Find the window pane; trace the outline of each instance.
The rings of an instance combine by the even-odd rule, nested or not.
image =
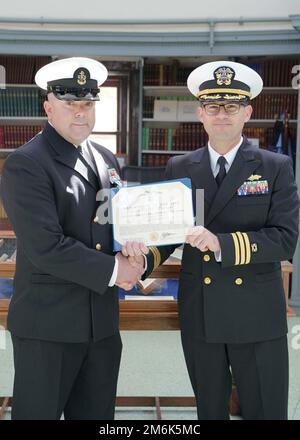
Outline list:
[[[113,154],[116,154],[117,150],[117,136],[113,134],[93,134],[89,136],[89,139],[105,147],[110,150]]]
[[[100,101],[96,101],[96,121],[95,126],[93,131],[98,132],[110,132],[117,131],[118,127],[117,126],[118,117],[117,119],[117,87],[100,87]]]

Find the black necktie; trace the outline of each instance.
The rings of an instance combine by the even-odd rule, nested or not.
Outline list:
[[[77,150],[82,156],[87,164],[88,164],[96,175],[97,176],[96,166],[93,159],[90,155],[86,148],[82,147],[82,145],[78,145]]]
[[[215,179],[218,186],[219,187],[224,179],[226,175],[226,172],[225,165],[227,162],[224,156],[220,156],[217,162],[219,165],[220,166],[219,171]]]

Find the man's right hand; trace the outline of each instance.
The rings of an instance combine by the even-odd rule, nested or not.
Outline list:
[[[118,269],[117,278],[115,284],[119,287],[124,288],[122,289],[129,290],[133,288],[133,287],[141,277],[144,272],[144,267],[141,261],[141,265],[136,261],[133,265],[128,258],[124,257],[121,253],[116,253],[116,257],[118,260]]]

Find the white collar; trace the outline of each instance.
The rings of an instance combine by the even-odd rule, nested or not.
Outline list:
[[[82,148],[82,150],[86,150],[87,148],[87,140],[84,140],[84,141],[80,143],[80,145]],[[77,149],[79,145],[73,144],[76,149]]]
[[[218,170],[219,166],[217,162],[219,157],[221,156],[217,151],[213,149],[209,142],[208,143],[208,148],[210,160],[211,168],[214,175]],[[234,147],[227,153],[224,156],[227,162],[226,166],[227,172],[231,166],[240,147],[243,141],[243,137],[241,135],[241,138],[238,144]]]

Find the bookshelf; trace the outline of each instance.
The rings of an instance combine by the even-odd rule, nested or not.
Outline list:
[[[0,172],[1,174],[3,164],[7,156],[17,148],[25,143],[41,131],[45,123],[46,119],[42,104],[43,100],[42,93],[34,83],[34,77],[37,70],[44,65],[51,61],[51,57],[45,56],[19,55],[12,56],[8,55],[0,55],[0,65],[5,68],[5,88],[0,88]],[[11,227],[1,202],[0,203],[0,237],[6,236]],[[0,262],[2,265],[7,263]]]
[[[5,68],[5,77],[6,81],[5,88],[0,89],[0,153],[1,161],[15,149],[29,140],[43,128],[46,119],[42,104],[43,99],[42,94],[38,88],[34,83],[34,77],[37,70],[44,65],[51,61],[51,57],[47,56],[19,55],[0,55],[0,65]]]
[[[164,100],[178,103],[198,103],[186,87],[186,80],[190,72],[197,66],[204,62],[210,61],[209,57],[203,58],[193,58],[167,59],[145,59],[143,74],[139,76],[143,81],[143,115],[140,119],[142,127],[142,141],[139,146],[140,163],[145,166],[162,166],[166,164],[169,158],[177,154],[184,154],[190,151],[201,147],[206,143],[207,137],[201,124],[194,118],[183,121],[176,118],[161,120],[155,119],[153,113],[155,100]],[[35,72],[43,65],[51,61],[51,57],[26,55],[22,56],[0,56],[0,65],[6,66],[6,74],[7,90],[0,89],[0,174],[5,158],[16,148],[26,142],[42,129],[46,120],[41,104],[42,98],[38,89],[33,83]],[[246,125],[244,133],[250,138],[259,139],[259,145],[265,149],[271,142],[276,117],[282,111],[287,111],[289,115],[289,132],[295,140],[298,124],[298,91],[291,87],[292,66],[299,63],[298,57],[279,57],[243,58],[237,58],[233,60],[245,63],[259,71],[263,78],[265,86],[261,95],[253,101],[254,111],[253,117]],[[11,228],[0,202],[0,232]],[[135,151],[132,147],[131,156],[136,156]],[[133,111],[132,121],[138,112]],[[132,90],[138,85],[137,79]],[[137,101],[132,107],[136,110]],[[134,144],[134,138],[130,146]]]
[[[164,65],[150,60],[144,65],[142,140],[140,151],[141,155],[141,162],[143,166],[160,166],[165,165],[170,157],[177,154],[184,154],[205,145],[207,137],[202,125],[197,120],[195,113],[197,102],[186,86],[186,80],[190,72],[202,62],[210,61],[195,58],[191,61],[187,59],[173,60],[163,60]],[[244,132],[247,137],[256,140],[261,148],[267,148],[272,144],[274,124],[283,112],[288,123],[288,131],[290,138],[294,144],[296,143],[298,91],[291,87],[293,65],[299,64],[299,60],[294,57],[275,57],[259,59],[235,59],[235,61],[245,63],[259,72],[263,78],[265,87],[260,95],[251,103],[253,107],[253,114],[251,119],[245,126]],[[165,114],[157,112],[159,101],[161,101],[161,107],[165,112]],[[178,107],[174,118],[174,106]]]
[[[42,129],[46,119],[42,104],[43,97],[39,89],[34,84],[7,84],[5,89],[0,91],[0,152],[5,154],[10,152],[29,140]]]

